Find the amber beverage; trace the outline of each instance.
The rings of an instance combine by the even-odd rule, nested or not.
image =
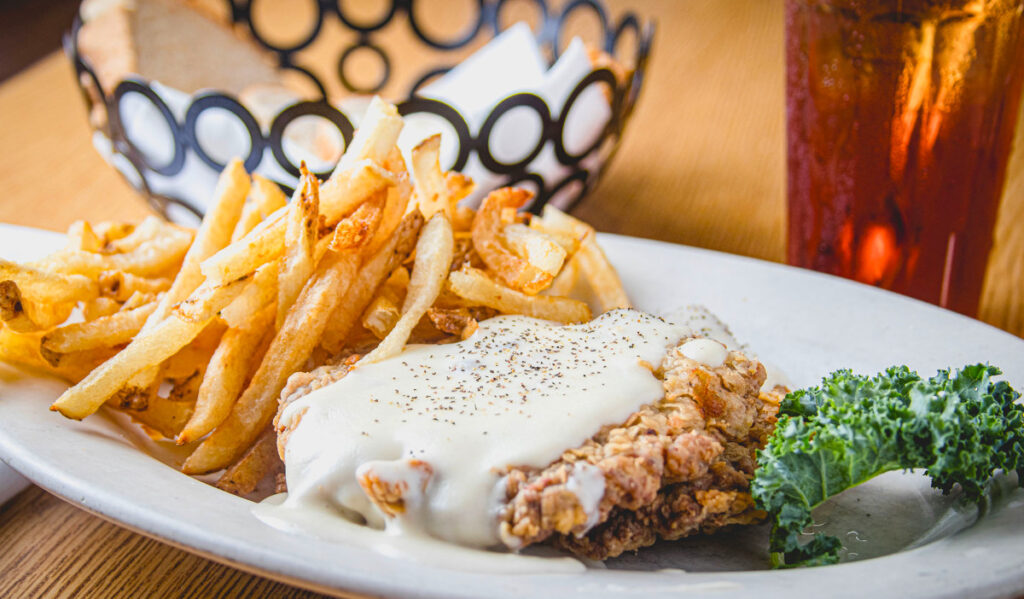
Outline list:
[[[901,292],[972,316],[976,314],[1019,108],[1024,67],[1023,0],[786,0],[788,160],[788,259],[791,264],[827,272]]]

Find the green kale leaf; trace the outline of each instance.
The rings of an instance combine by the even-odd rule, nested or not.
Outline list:
[[[781,403],[778,424],[766,447],[758,454],[758,466],[750,489],[760,509],[768,511],[772,522],[770,545],[774,567],[822,565],[838,562],[841,543],[837,538],[817,533],[807,542],[799,542],[805,528],[812,523],[812,509],[830,497],[888,471],[921,468],[932,478],[932,485],[947,493],[959,484],[967,500],[980,500],[986,484],[998,470],[1018,472],[1018,480],[1024,487],[1024,406],[1014,403],[1020,395],[1007,384],[990,380],[1001,372],[995,367],[977,364],[953,373],[944,370],[927,380],[905,367],[893,367],[873,377],[856,375],[844,369],[825,377],[820,386],[790,393]]]

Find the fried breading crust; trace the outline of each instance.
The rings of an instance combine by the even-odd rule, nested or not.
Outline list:
[[[655,373],[663,382],[665,398],[634,413],[625,423],[605,427],[580,447],[565,452],[558,461],[543,469],[511,467],[505,479],[507,503],[498,516],[502,541],[513,549],[544,541],[590,559],[605,559],[652,544],[659,539],[676,539],[700,532],[710,533],[730,524],[749,524],[762,518],[747,490],[754,471],[757,449],[763,447],[773,427],[783,389],[759,392],[766,375],[763,365],[739,352],[730,352],[724,364],[713,368],[688,358],[680,351],[685,340],[668,353]],[[595,513],[588,513],[572,474],[581,462],[597,468],[604,477],[604,491]]]

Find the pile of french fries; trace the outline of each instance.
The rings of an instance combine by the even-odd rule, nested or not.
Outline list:
[[[476,211],[458,204],[472,189],[472,182],[459,174],[440,170],[440,137],[431,137],[412,150],[409,168],[395,144],[404,123],[393,106],[376,98],[333,174],[323,183],[304,169],[291,202],[270,180],[247,174],[238,159],[225,167],[204,220],[195,231],[150,218],[137,225],[77,222],[68,232],[68,247],[41,260],[24,264],[0,261],[0,360],[43,370],[73,383],[50,407],[71,419],[82,419],[103,407],[126,412],[154,438],[170,440],[191,450],[181,469],[190,475],[224,471],[217,485],[244,496],[280,467],[272,424],[281,394],[291,374],[346,360],[355,367],[395,356],[409,343],[447,343],[471,336],[480,320],[498,314],[521,314],[564,323],[587,322],[593,313],[629,305],[629,300],[589,226],[551,207],[533,219],[518,211],[532,197],[525,190],[506,188],[492,192]]]

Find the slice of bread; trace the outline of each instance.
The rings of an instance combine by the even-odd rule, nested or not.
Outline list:
[[[283,84],[272,54],[251,41],[236,35],[230,24],[218,18],[209,0],[84,0],[80,13],[84,22],[78,36],[79,51],[93,67],[104,90],[109,94],[126,75],[137,74],[187,93],[210,88],[237,94],[250,84]]]

